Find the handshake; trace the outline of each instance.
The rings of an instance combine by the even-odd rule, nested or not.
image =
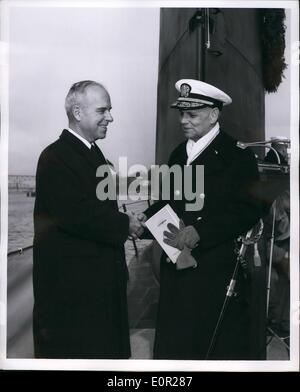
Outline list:
[[[136,239],[142,235],[144,231],[145,223],[144,223],[147,219],[146,215],[143,213],[126,212],[126,213],[129,218],[129,236],[134,239]]]
[[[185,226],[181,219],[178,228],[171,223],[167,224],[168,231],[163,231],[163,242],[168,245],[178,249],[181,251],[176,261],[176,269],[181,270],[192,267],[194,268],[197,267],[197,262],[191,254],[192,249],[193,249],[197,246],[200,239],[199,234],[193,226]],[[145,225],[145,221],[147,220],[147,216],[143,213],[126,212],[129,218],[129,235],[132,239],[136,239],[142,235],[144,231]],[[165,259],[170,262],[169,258]]]

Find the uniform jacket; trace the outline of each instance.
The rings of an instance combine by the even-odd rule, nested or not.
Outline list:
[[[248,231],[258,220],[261,214],[260,203],[255,199],[253,190],[258,177],[257,167],[254,155],[249,149],[243,150],[236,146],[236,141],[228,135],[221,131],[211,143],[191,164],[194,171],[197,165],[204,165],[204,207],[199,211],[186,211],[187,199],[175,200],[174,193],[169,203],[186,225],[194,225],[200,237],[199,245],[192,252],[198,263],[198,267],[179,270],[171,263],[167,263],[163,254],[161,264],[160,295],[154,351],[154,357],[160,359],[204,359],[225,298],[226,290],[232,276],[236,261],[234,252],[235,240],[239,235]],[[236,289],[236,295],[229,305],[214,351],[209,359],[247,359],[251,354],[249,343],[249,316],[248,285],[240,269]],[[172,153],[169,160],[169,167],[177,163],[182,167],[187,163],[186,142],[179,145]],[[157,202],[146,211],[146,215],[150,216],[162,206],[163,202]],[[200,180],[193,171],[192,179],[193,185]]]
[[[96,196],[96,185],[102,178],[96,178],[96,167],[107,162],[100,151],[96,158],[84,144],[65,129],[59,139],[44,150],[39,159],[36,176],[36,199],[34,213],[34,225],[35,231],[33,261],[34,313],[34,333],[35,353],[37,357],[68,358],[129,358],[130,352],[126,295],[127,273],[123,246],[128,234],[129,221],[127,216],[119,211],[115,200],[99,201]]]

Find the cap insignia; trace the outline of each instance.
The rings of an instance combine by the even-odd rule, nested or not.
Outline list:
[[[191,86],[189,84],[185,83],[183,83],[180,88],[180,96],[185,98],[189,96],[191,90]]]

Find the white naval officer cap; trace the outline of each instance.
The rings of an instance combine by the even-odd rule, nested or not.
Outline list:
[[[232,99],[225,93],[221,90],[207,83],[198,80],[190,79],[182,79],[177,81],[175,85],[176,89],[180,92],[180,96],[177,98],[176,102],[171,105],[171,108],[174,108],[182,110],[187,110],[198,109],[206,106],[217,107],[221,110],[223,105],[227,105],[231,103]]]

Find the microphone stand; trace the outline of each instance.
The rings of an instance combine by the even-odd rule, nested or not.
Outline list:
[[[253,231],[252,227],[247,233],[244,240],[242,238],[242,244],[239,251],[237,251],[237,259],[233,273],[229,284],[227,290],[224,302],[217,322],[211,339],[210,344],[205,357],[205,360],[208,360],[213,351],[215,347],[216,342],[225,313],[229,304],[230,300],[235,293],[234,290],[236,284],[236,280],[240,265],[243,265],[245,253],[248,245],[254,243],[251,239],[250,240]],[[260,231],[255,238],[259,235],[259,236],[255,242],[257,242],[261,235],[263,227],[262,221],[260,220],[261,227]]]
[[[273,213],[272,221],[272,225],[271,238],[270,246],[269,265],[268,275],[267,294],[267,299],[266,314],[268,320],[269,310],[270,293],[271,287],[272,265],[273,257],[274,242],[275,232],[276,205],[276,201],[275,199],[272,210],[273,209],[272,213]]]

